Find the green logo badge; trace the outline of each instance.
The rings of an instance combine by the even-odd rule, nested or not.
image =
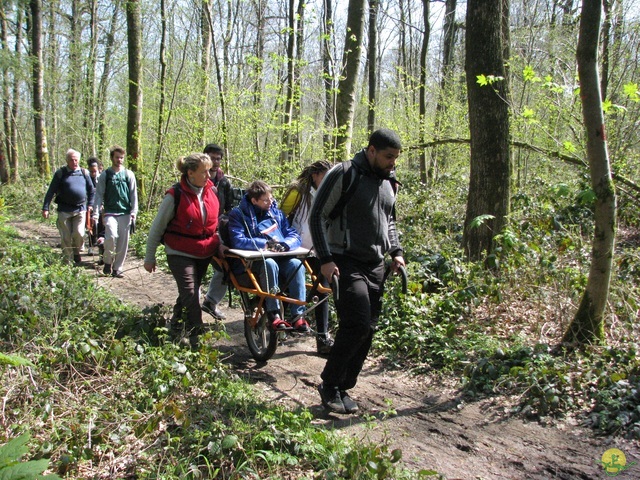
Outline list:
[[[614,448],[605,451],[599,463],[602,465],[607,476],[616,476],[637,463],[634,462],[627,464],[626,456],[621,450]]]

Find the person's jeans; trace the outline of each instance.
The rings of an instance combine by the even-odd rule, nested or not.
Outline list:
[[[214,304],[218,304],[223,298],[227,290],[227,285],[223,284],[224,278],[224,274],[221,270],[216,269],[214,264],[212,277],[209,284],[208,290],[205,297],[208,301]]]
[[[268,258],[264,259],[264,265],[266,265],[266,276],[260,275],[263,288],[268,291],[274,292],[278,292],[285,288],[288,293],[289,297],[300,300],[306,300],[305,269],[300,260],[296,258],[281,257],[279,258]],[[266,298],[265,303],[267,312],[280,311],[280,304],[278,300],[271,298]],[[294,317],[305,312],[305,305],[300,305],[290,304],[290,316]]]
[[[104,248],[104,263],[112,265],[112,271],[121,271],[125,261],[129,243],[131,214],[117,215],[104,214],[105,233]]]
[[[167,255],[167,263],[176,281],[179,294],[174,307],[174,317],[171,322],[179,322],[182,315],[182,309],[186,311],[185,329],[188,336],[200,335],[203,331],[202,311],[200,304],[200,288],[203,276],[206,272],[211,260],[210,258],[201,259],[188,257],[180,255]]]
[[[384,262],[374,265],[362,264],[347,256],[334,254],[333,258],[340,271],[339,284],[339,299],[335,302],[339,320],[339,324],[334,343],[321,376],[324,384],[344,390],[352,389],[356,384],[358,376],[370,349],[375,328],[381,309],[381,289],[384,272]]]
[[[57,222],[56,222],[61,238],[61,246],[63,255],[70,260],[76,255],[80,255],[80,249],[84,242],[86,211],[74,212],[64,212],[58,211]]]

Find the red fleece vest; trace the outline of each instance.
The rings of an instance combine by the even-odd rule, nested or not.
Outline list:
[[[203,190],[202,198],[207,214],[206,221],[203,225],[203,220],[199,202],[197,197],[183,177],[180,183],[180,197],[174,218],[168,225],[164,235],[164,242],[169,248],[199,257],[209,257],[215,253],[219,244],[219,238],[216,232],[218,222],[219,206],[218,200],[212,188],[212,183],[209,179]],[[166,192],[176,197],[173,186]]]

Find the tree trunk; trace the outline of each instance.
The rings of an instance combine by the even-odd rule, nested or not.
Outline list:
[[[254,148],[258,158],[262,157],[261,156],[259,125],[260,125],[258,112],[262,111],[263,92],[263,85],[264,53],[265,47],[265,25],[266,21],[265,17],[266,1],[260,0],[254,0],[254,7],[256,11],[256,33],[255,52],[256,60],[254,76],[253,102],[254,114],[252,118],[254,139],[253,137]]]
[[[106,34],[104,61],[103,69],[99,85],[98,101],[97,105],[98,143],[97,151],[98,155],[102,155],[107,147],[106,142],[106,126],[105,122],[106,116],[107,94],[111,69],[111,62],[115,40],[115,32],[118,25],[119,9],[120,5],[120,1],[115,1],[113,5],[113,12],[109,26],[109,30]]]
[[[299,159],[300,153],[300,147],[299,122],[301,114],[301,91],[302,85],[300,72],[304,56],[304,37],[306,2],[305,0],[299,0],[298,4],[297,13],[296,46],[295,60],[296,64],[295,72],[294,91],[292,113],[292,117],[295,124],[295,127],[292,133],[292,141],[295,154]]]
[[[469,0],[467,10],[466,69],[471,147],[470,180],[463,237],[463,246],[466,256],[472,260],[478,260],[492,249],[493,237],[501,231],[506,223],[509,210],[510,188],[510,161],[508,105],[505,99],[505,76],[502,41],[502,3],[491,0]],[[477,81],[479,75],[491,76],[503,78],[483,87]]]
[[[622,4],[622,0],[603,0],[602,4],[604,8],[604,20],[602,24],[602,62],[600,80],[600,94],[603,102],[607,100],[607,96],[609,88],[609,73],[612,62],[615,66],[615,60],[611,62],[611,51],[615,51],[615,44],[620,41],[621,34],[620,29],[620,25],[624,23],[624,16],[621,11]],[[612,45],[612,38],[614,39]]]
[[[128,0],[126,9],[127,25],[129,81],[128,111],[127,120],[127,143],[126,148],[129,167],[133,172],[142,172],[141,143],[142,97],[141,30],[141,13],[139,0]],[[138,175],[137,179],[140,197],[145,197],[143,175]]]
[[[332,0],[323,0],[323,13],[322,60],[325,101],[324,119],[325,131],[323,137],[323,142],[325,153],[325,158],[332,162],[335,161],[335,146],[334,137],[332,133],[337,123],[335,113],[335,94],[333,68],[334,64],[332,54],[333,51],[331,41],[334,38],[333,33],[333,21]]]
[[[19,175],[18,150],[18,133],[17,120],[19,117],[21,103],[20,88],[21,82],[17,81],[17,76],[14,70],[14,83],[12,93],[11,122],[11,137],[9,154],[10,182],[13,183],[17,182]],[[21,53],[22,37],[23,31],[22,24],[24,17],[24,13],[21,6],[17,11],[16,18],[16,23],[18,26],[16,35],[15,52],[16,62],[20,65]]]
[[[583,345],[604,340],[604,316],[609,291],[613,259],[616,224],[616,198],[610,170],[598,73],[598,40],[600,28],[602,0],[583,0],[577,51],[578,74],[580,85],[580,95],[587,140],[587,152],[592,187],[596,195],[594,219],[595,223],[591,264],[586,288],[577,311],[562,340],[566,343],[577,343]]]
[[[45,178],[50,176],[51,171],[49,163],[44,115],[43,91],[44,91],[42,43],[42,19],[41,0],[30,0],[31,24],[31,45],[32,77],[34,133],[35,139],[35,151],[38,173]]]
[[[296,25],[295,18],[296,14],[295,7],[295,0],[288,0],[288,10],[287,49],[286,53],[287,59],[286,92],[283,110],[282,133],[282,141],[280,159],[281,164],[285,164],[291,159],[293,152],[291,137],[295,81],[296,72],[295,71],[295,57]]]
[[[81,83],[81,62],[80,58],[81,46],[81,25],[80,23],[81,17],[80,13],[79,0],[71,0],[71,14],[67,16],[69,23],[69,59],[67,111],[71,113],[77,104],[78,100],[78,88]],[[78,118],[75,116],[72,118]]]
[[[222,137],[221,142],[225,150],[225,154],[224,156],[226,163],[225,169],[228,173],[230,162],[230,156],[227,148],[228,136],[226,105],[224,90],[223,75],[222,68],[219,61],[217,49],[215,33],[212,37],[212,49],[214,61],[220,106],[221,114],[221,123]],[[211,26],[212,32],[215,32],[215,28],[213,28],[213,18],[210,16],[209,21]]]
[[[367,58],[368,68],[368,114],[367,121],[369,134],[375,130],[376,124],[376,108],[377,76],[377,61],[378,37],[377,20],[379,5],[378,0],[369,0],[369,41]]]
[[[337,133],[337,140],[336,144],[338,160],[346,160],[350,155],[354,114],[356,102],[356,89],[360,64],[360,55],[361,51],[365,10],[365,0],[349,0],[344,51],[342,65],[342,70],[338,86],[338,93],[336,101]]]
[[[86,74],[84,97],[83,133],[86,144],[85,151],[93,155],[96,155],[96,137],[95,120],[96,110],[95,106],[96,98],[95,88],[96,80],[96,73],[98,38],[97,0],[89,0],[90,24],[90,48],[88,66]]]
[[[161,29],[160,36],[159,62],[160,66],[158,117],[156,135],[156,146],[155,167],[149,190],[147,205],[147,211],[151,206],[151,200],[155,193],[155,187],[158,173],[164,149],[164,138],[163,129],[165,122],[166,84],[167,67],[166,54],[167,21],[166,4],[165,0],[160,0]],[[209,55],[209,52],[203,49],[203,55]],[[208,17],[203,20],[209,23]]]
[[[2,90],[3,128],[0,149],[0,184],[5,184],[9,182],[9,165],[8,156],[11,149],[11,132],[12,128],[11,119],[11,107],[9,81],[10,69],[7,63],[2,63]],[[1,51],[6,58],[10,57],[8,44],[6,11],[4,5],[0,13],[0,43]]]
[[[426,121],[426,93],[427,71],[427,62],[428,48],[430,36],[429,11],[429,0],[423,0],[423,14],[424,30],[421,47],[420,58],[420,75],[419,98],[419,128],[420,142],[426,142],[426,132],[427,128]],[[420,182],[427,183],[426,150],[422,149],[420,152]]]
[[[445,0],[445,13],[443,31],[443,39],[442,62],[440,86],[438,97],[438,101],[436,106],[434,135],[439,138],[446,134],[448,130],[442,125],[445,125],[449,99],[451,94],[451,88],[454,64],[455,41],[457,36],[456,17],[457,0]],[[442,148],[437,147],[433,149],[431,161],[423,181],[434,181],[437,177],[440,159],[444,160],[444,153]],[[429,0],[422,0],[426,2]]]
[[[211,63],[210,59],[212,43],[212,31],[209,19],[211,16],[211,0],[203,0],[201,6],[202,10],[201,19],[202,56],[201,63],[201,93],[200,91],[201,100],[199,120],[199,124],[197,130],[197,135],[202,145],[206,144],[206,128],[208,116],[208,102],[210,83],[210,75]],[[165,23],[164,29],[166,32],[166,20]]]
[[[56,2],[49,2],[47,27],[44,57],[46,60],[47,76],[49,80],[45,84],[45,90],[44,95],[49,101],[46,116],[49,120],[47,124],[48,138],[48,146],[49,156],[55,160],[63,158],[59,151],[65,146],[69,149],[68,145],[60,145],[58,123],[59,125],[60,111],[59,106],[60,102],[67,103],[63,100],[62,69],[59,60],[61,55],[56,27],[59,25],[57,19],[59,7]]]

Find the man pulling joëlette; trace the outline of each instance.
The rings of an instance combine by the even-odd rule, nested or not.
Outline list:
[[[326,408],[341,413],[355,413],[359,407],[346,391],[354,387],[369,351],[382,304],[381,294],[384,272],[384,255],[390,254],[394,273],[404,262],[395,226],[395,164],[402,147],[397,133],[387,129],[379,129],[370,136],[368,146],[354,156],[349,167],[358,169],[357,186],[337,217],[331,218],[331,213],[344,195],[343,178],[349,170],[340,163],[327,173],[317,192],[310,214],[309,225],[315,250],[321,264],[321,272],[326,279],[339,276],[339,295],[336,302],[339,324],[334,343],[321,376],[323,382],[319,387],[322,403]]]

